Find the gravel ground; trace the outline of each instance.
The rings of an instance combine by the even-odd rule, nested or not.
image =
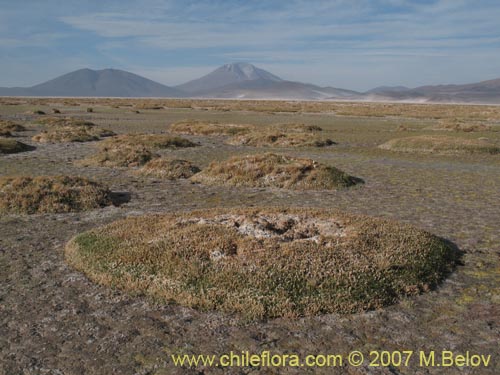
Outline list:
[[[277,150],[300,156],[308,156],[333,165],[366,181],[363,186],[341,191],[294,192],[285,190],[206,187],[185,180],[169,181],[140,177],[124,169],[74,166],[73,161],[94,153],[96,143],[36,145],[36,151],[0,156],[0,175],[23,174],[27,175],[60,174],[81,175],[105,182],[116,192],[127,192],[131,200],[119,206],[81,213],[0,216],[0,375],[31,374],[106,374],[302,374],[500,374],[499,342],[500,338],[500,164],[498,156],[476,157],[451,157],[402,155],[373,149],[375,144],[394,135],[395,124],[378,118],[370,124],[365,118],[357,129],[359,121],[325,116],[320,121],[331,124],[331,136],[346,142],[327,149]],[[461,266],[436,290],[382,310],[350,315],[333,314],[298,320],[278,319],[261,322],[245,322],[237,316],[201,312],[173,305],[160,305],[141,296],[130,295],[94,284],[65,264],[63,252],[65,243],[77,233],[130,215],[226,206],[266,206],[270,205],[328,207],[404,221],[453,241],[464,253]],[[469,352],[493,356],[489,367],[440,368],[420,367],[416,358],[406,367],[370,367],[367,360],[362,367],[322,368],[233,368],[199,367],[195,369],[175,367],[170,357],[172,353],[201,354],[222,354],[232,351],[309,354],[344,353],[357,349],[367,355],[372,350],[452,350],[455,354]],[[191,160],[203,167],[211,160],[223,158],[236,153],[251,153],[259,150],[224,145],[222,139],[190,138],[202,144],[196,148],[163,152]],[[130,131],[132,113],[99,114],[99,107],[93,117],[96,122],[118,132]],[[146,114],[134,125],[142,131],[162,131],[161,114],[154,113],[148,121]],[[29,122],[32,117],[15,115],[12,108],[0,107],[0,115]],[[20,133],[17,139],[32,144],[29,137],[37,131]],[[187,115],[183,113],[165,114],[166,121]],[[301,116],[300,122],[318,121],[318,116]],[[259,121],[276,121],[276,116],[259,117]],[[239,122],[254,121],[246,113]],[[342,130],[335,129],[338,120]],[[350,120],[352,130],[346,130]]]

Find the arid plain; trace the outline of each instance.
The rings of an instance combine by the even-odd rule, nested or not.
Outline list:
[[[29,146],[20,152],[0,154],[0,176],[80,176],[109,186],[113,202],[100,208],[55,213],[47,212],[24,213],[0,209],[0,374],[214,374],[223,373],[246,374],[300,373],[349,374],[457,374],[457,368],[422,368],[414,361],[409,366],[378,368],[368,366],[335,368],[175,368],[169,354],[218,354],[235,351],[311,354],[379,350],[449,350],[493,355],[489,367],[462,369],[466,374],[499,374],[498,343],[500,339],[500,106],[205,100],[77,99],[26,99],[4,98],[0,100],[0,119],[23,126],[2,139],[21,142]],[[398,302],[357,312],[301,314],[289,317],[246,317],[236,312],[192,308],[92,281],[66,261],[65,246],[77,234],[125,218],[148,214],[181,213],[202,209],[247,208],[255,207],[324,208],[394,220],[429,232],[453,243],[458,252],[456,265],[438,286],[399,298]],[[255,186],[204,183],[186,178],[173,179],[140,173],[140,165],[117,166],[108,154],[105,161],[99,155],[104,141],[111,148],[114,138],[109,135],[143,133],[158,137],[171,134],[171,125],[185,120],[191,123],[233,125],[228,134],[174,134],[190,143],[153,150],[156,155],[188,161],[202,171],[216,169],[208,165],[236,156],[270,153],[315,161],[338,169],[363,182],[336,189],[297,189],[260,183]],[[47,134],[56,118],[70,118],[93,123],[98,131],[72,142]],[[320,141],[301,145],[276,143],[275,131],[287,133],[288,125],[319,128]],[[237,133],[242,126],[250,127],[254,134],[271,134],[271,145],[254,136],[242,141]]]

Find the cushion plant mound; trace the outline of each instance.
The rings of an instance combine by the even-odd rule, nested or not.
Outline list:
[[[36,148],[27,144],[10,139],[0,138],[0,154],[10,154],[28,151],[34,150]]]
[[[84,159],[77,162],[78,165],[87,166],[123,167],[134,167],[141,166],[153,159],[159,156],[151,151],[151,150],[143,146],[128,146],[108,146],[100,147],[98,152]]]
[[[25,127],[21,125],[8,120],[0,120],[0,136],[3,133],[17,132],[26,131]]]
[[[296,132],[300,133],[309,132],[318,132],[323,130],[320,126],[314,125],[309,125],[297,123],[285,123],[281,124],[276,124],[271,126],[271,129],[287,132]]]
[[[215,121],[211,122],[196,120],[184,120],[170,125],[170,131],[174,133],[194,135],[232,135],[249,132],[253,126],[249,125],[229,124],[222,124]]]
[[[162,158],[157,158],[151,160],[144,165],[138,172],[143,175],[167,179],[174,179],[189,178],[200,171],[200,169],[189,161],[180,159]]]
[[[76,118],[68,117],[46,117],[44,118],[40,118],[35,120],[36,123],[49,126],[74,126],[81,127],[79,126],[92,127],[97,126],[92,122],[85,120]]]
[[[67,261],[95,282],[133,292],[140,292],[166,302],[173,301],[181,305],[200,309],[242,314],[251,319],[306,316],[334,312],[349,313],[383,307],[397,302],[400,297],[418,294],[433,287],[451,271],[456,259],[455,249],[438,237],[405,224],[384,220],[320,209],[273,209],[237,209],[211,210],[127,218],[78,235],[67,244],[65,251]]]
[[[500,152],[500,148],[494,144],[485,140],[479,139],[472,139],[441,135],[432,136],[423,135],[419,136],[393,139],[379,146],[379,148],[387,150],[406,152],[429,153],[448,154],[471,153],[484,153],[495,154]]]
[[[102,147],[122,147],[126,146],[139,147],[144,147],[152,149],[180,148],[197,146],[196,144],[184,138],[176,136],[161,134],[124,134],[118,136],[109,138],[102,142]]]
[[[32,140],[41,143],[55,143],[78,142],[87,142],[99,140],[101,136],[109,136],[113,134],[110,130],[94,128],[83,126],[58,126],[47,130],[45,130],[38,134],[32,137]]]
[[[298,190],[311,190],[334,189],[352,186],[362,181],[358,178],[353,177],[334,167],[322,164],[310,159],[304,159],[270,153],[256,155],[236,156],[221,162],[213,162],[205,169],[191,178],[192,181],[210,185],[218,185],[284,188]]]
[[[267,130],[263,129],[259,131],[258,130],[245,134],[236,135],[228,140],[227,143],[233,145],[245,145],[257,147],[303,147],[307,146],[312,147],[320,147],[329,146],[335,144],[332,140],[319,136],[313,132],[293,132],[273,129]]]
[[[14,135],[11,132],[11,131],[3,129],[0,128],[0,137],[6,137],[4,138],[11,137]]]
[[[34,213],[48,213],[73,212],[92,209],[102,207],[111,204],[110,193],[107,187],[88,179],[79,177],[57,176],[41,176],[37,177],[0,177],[0,212],[21,213],[33,214]]]
[[[485,132],[498,130],[491,127],[493,126],[477,122],[465,121],[456,119],[450,120],[452,119],[446,119],[439,122],[439,123],[433,126],[429,127],[430,130],[442,130],[446,131],[467,132]]]
[[[142,134],[125,134],[106,139],[99,144],[99,151],[87,158],[78,162],[78,164],[86,166],[94,165],[112,167],[132,167],[141,166],[153,159],[160,156],[153,151],[160,149],[190,147],[197,146],[193,142],[180,137],[168,135]]]

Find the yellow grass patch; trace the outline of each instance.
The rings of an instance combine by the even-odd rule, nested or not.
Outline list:
[[[261,129],[245,134],[237,135],[229,139],[226,143],[233,145],[245,145],[257,147],[323,147],[335,144],[332,140],[320,136],[312,132],[298,132],[268,129]]]
[[[149,161],[137,172],[143,175],[166,179],[172,179],[189,178],[200,171],[200,169],[187,160],[164,158],[157,158]]]
[[[439,130],[461,132],[486,132],[498,130],[489,125],[479,122],[465,121],[457,119],[445,119],[439,121],[439,123],[429,128],[431,130]]]
[[[285,123],[281,124],[276,124],[272,125],[269,127],[271,130],[287,132],[307,133],[310,132],[318,132],[323,130],[320,126],[314,125],[309,125],[298,123]]]
[[[92,209],[102,207],[111,204],[110,193],[107,187],[88,179],[79,177],[57,176],[40,176],[38,177],[0,177],[0,213],[25,213],[29,214],[38,213],[72,212]]]
[[[109,130],[95,127],[81,126],[70,125],[64,126],[55,126],[43,131],[32,137],[32,140],[42,143],[54,143],[77,142],[86,142],[99,140],[102,137],[108,137],[114,135],[115,133]]]
[[[214,121],[209,122],[198,120],[183,120],[170,125],[169,129],[172,133],[195,135],[233,135],[248,132],[255,127],[251,125],[229,124],[224,124]]]
[[[84,166],[89,166],[93,165],[111,167],[134,167],[141,166],[153,159],[160,156],[154,151],[161,149],[171,149],[197,146],[193,142],[177,136],[158,134],[125,134],[109,138],[99,143],[99,151],[85,159],[77,163]]]
[[[192,177],[192,181],[210,185],[244,186],[255,187],[270,187],[300,190],[310,190],[333,189],[348,187],[360,182],[362,180],[351,176],[336,168],[319,163],[311,159],[304,159],[270,153],[245,156],[236,156],[224,161],[211,163],[206,169]]]
[[[85,120],[77,118],[67,117],[45,117],[43,118],[39,118],[35,120],[35,123],[48,126],[75,126],[79,127],[83,126],[88,127],[94,127],[97,125],[92,122]]]
[[[12,136],[12,132],[17,132],[26,131],[25,127],[9,120],[0,120],[0,136],[9,137],[7,136]]]

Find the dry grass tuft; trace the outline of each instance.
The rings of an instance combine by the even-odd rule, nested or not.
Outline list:
[[[89,121],[76,118],[66,117],[43,117],[45,118],[36,119],[35,123],[48,126],[54,126],[58,127],[61,126],[90,127],[97,127],[94,123]]]
[[[36,148],[27,144],[10,139],[0,138],[0,154],[10,154],[28,151],[34,150]]]
[[[111,167],[134,167],[141,166],[153,159],[160,156],[153,151],[160,149],[173,148],[193,147],[197,145],[188,140],[180,137],[168,135],[142,134],[125,134],[106,139],[99,144],[99,152],[77,163],[84,166],[89,166],[93,165]]]
[[[446,119],[439,121],[439,123],[429,128],[431,130],[440,130],[462,132],[484,132],[493,131],[497,130],[491,126],[486,124],[468,121],[465,121],[457,119]]]
[[[321,164],[309,159],[303,159],[287,156],[267,153],[265,154],[233,157],[226,161],[218,162],[212,162],[206,169],[192,177],[192,181],[210,185],[246,186],[253,187],[270,187],[300,190],[311,190],[334,189],[352,186],[362,181],[345,173],[337,168]]]
[[[171,124],[169,129],[172,133],[195,135],[234,135],[243,133],[247,133],[254,128],[252,125],[228,124],[222,124],[215,121],[211,122],[196,120],[185,120]]]
[[[75,118],[65,117],[45,117],[36,121],[36,123],[44,125],[49,128],[32,137],[34,141],[42,143],[84,142],[95,141],[101,138],[115,135],[114,131],[100,128],[92,122]]]
[[[293,132],[280,130],[266,129],[261,129],[245,134],[237,135],[229,139],[226,143],[233,145],[245,145],[257,147],[323,147],[335,144],[332,140],[319,136],[313,132]]]
[[[150,160],[137,172],[143,175],[166,179],[179,179],[183,178],[185,179],[189,178],[200,171],[200,169],[189,161],[185,160],[165,158],[158,158]]]
[[[83,142],[96,141],[103,137],[108,137],[114,135],[115,133],[109,130],[95,127],[79,126],[72,125],[70,126],[56,126],[42,132],[32,137],[32,140],[42,143],[53,143],[76,142]]]
[[[106,146],[101,148],[98,152],[84,159],[77,162],[76,164],[83,166],[94,166],[117,167],[135,167],[143,165],[154,158],[160,157],[147,148],[142,146],[114,146],[110,147]]]
[[[6,130],[4,130],[0,128],[0,137],[11,137],[13,136],[11,132],[12,131]]]
[[[457,258],[457,251],[444,240],[408,225],[390,221],[319,209],[274,209],[229,209],[126,218],[76,236],[66,245],[65,254],[68,262],[95,282],[134,292],[140,292],[166,302],[173,301],[182,305],[199,309],[241,314],[250,319],[308,316],[332,312],[349,313],[378,308],[395,303],[403,296],[415,295],[428,290],[435,286],[452,270]]]
[[[25,127],[21,125],[8,120],[0,120],[0,136],[5,136],[7,137],[12,136],[12,132],[19,132],[26,131]]]
[[[0,212],[7,213],[24,213],[28,214],[39,213],[48,213],[73,212],[92,209],[105,206],[111,204],[110,191],[104,186],[96,182],[80,177],[56,176],[41,176],[39,177],[0,177]]]
[[[286,132],[294,132],[301,133],[314,132],[318,132],[323,130],[320,126],[314,125],[309,125],[297,123],[282,123],[284,124],[279,124],[271,125],[270,128],[272,130]]]
[[[153,110],[159,110],[164,108],[163,105],[156,104],[155,101],[151,100],[143,100],[135,104],[135,108],[139,109],[148,110],[148,109]]]
[[[184,138],[176,136],[161,134],[125,134],[106,139],[102,144],[103,147],[119,147],[130,146],[135,147],[139,146],[154,149],[179,148],[192,147],[196,146],[196,144]]]
[[[500,148],[494,144],[482,139],[471,139],[447,136],[442,135],[436,136],[421,135],[419,136],[393,139],[379,146],[379,148],[387,150],[406,152],[449,154],[468,153],[483,153],[496,154],[500,152]]]

